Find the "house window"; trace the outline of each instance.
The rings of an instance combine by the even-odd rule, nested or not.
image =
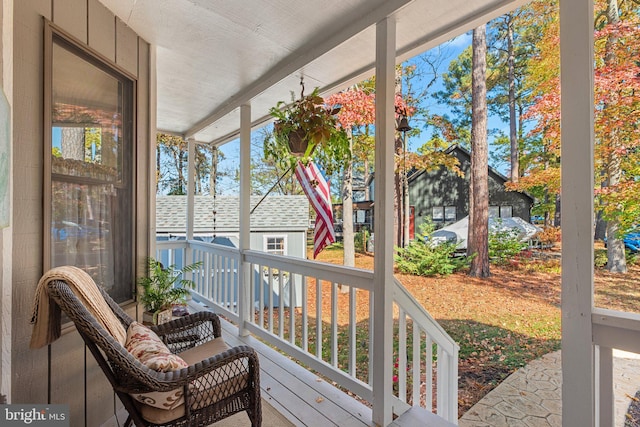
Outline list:
[[[457,217],[456,214],[456,207],[454,206],[448,206],[444,208],[444,215],[445,221],[455,221]]]
[[[432,220],[435,222],[441,222],[445,221],[448,222],[457,220],[456,210],[456,206],[439,206],[432,208]]]
[[[92,55],[47,26],[46,62],[45,117],[46,140],[45,145],[45,241],[44,264],[46,268],[64,265],[73,265],[84,269],[119,303],[132,298],[135,278],[134,263],[134,206],[133,187],[134,165],[133,134],[134,114],[133,105],[134,81]]]
[[[512,206],[501,206],[500,209],[500,217],[503,218],[510,218],[514,215],[512,213],[513,209]]]
[[[444,221],[444,207],[440,206],[438,207],[433,207],[432,210],[432,220],[435,222],[440,222]]]
[[[509,218],[513,216],[512,214],[513,208],[512,206],[490,206],[489,209],[489,217],[492,218]]]
[[[280,255],[286,255],[287,251],[286,250],[286,236],[264,236],[264,251],[268,253]]]

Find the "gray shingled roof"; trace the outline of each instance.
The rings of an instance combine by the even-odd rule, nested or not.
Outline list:
[[[300,196],[269,196],[265,198],[251,215],[251,231],[305,231],[309,225],[309,204],[305,195]],[[187,196],[158,196],[156,203],[156,233],[184,233],[186,229],[186,216]],[[215,227],[217,232],[238,232],[239,216],[239,198],[235,196],[217,196],[215,205],[216,213]],[[195,196],[194,203],[194,233],[213,233],[213,218],[214,201],[212,196]],[[251,205],[252,209],[259,201],[262,196],[251,196]]]

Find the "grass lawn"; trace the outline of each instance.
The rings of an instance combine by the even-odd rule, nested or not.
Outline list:
[[[429,278],[399,274],[395,275],[403,284],[444,328],[460,346],[459,373],[459,413],[462,414],[512,372],[544,354],[560,349],[561,327],[560,302],[560,270],[559,251],[546,254],[550,259],[514,263],[505,267],[491,266],[491,277],[484,279],[471,278],[464,273],[458,273],[447,276]],[[600,269],[596,270],[596,306],[620,310],[640,312],[640,264],[629,265],[629,272],[625,275],[612,275]],[[316,260],[338,264],[342,264],[342,249],[338,247],[329,247],[322,252]],[[373,255],[356,254],[356,267],[373,269]],[[357,321],[368,319],[368,304],[357,303]],[[348,316],[347,296],[339,300],[339,316]],[[366,358],[357,371],[366,376]],[[323,298],[323,305],[331,300],[328,296]],[[324,314],[331,312],[323,309]]]

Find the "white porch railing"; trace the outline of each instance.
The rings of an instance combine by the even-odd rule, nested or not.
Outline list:
[[[373,272],[365,270],[248,250],[241,253],[235,248],[196,241],[156,242],[156,259],[193,262],[202,261],[203,266],[193,277],[196,287],[193,292],[194,298],[235,322],[240,322],[238,276],[241,260],[250,266],[249,300],[253,303],[252,317],[243,325],[247,330],[345,389],[370,402],[373,397],[372,383],[373,361],[372,353],[373,303]],[[393,412],[399,416],[413,405],[421,406],[457,424],[457,378],[458,346],[441,327],[398,281],[393,281],[394,334],[392,346],[395,350],[393,388]]]

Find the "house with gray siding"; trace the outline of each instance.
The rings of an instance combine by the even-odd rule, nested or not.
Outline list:
[[[422,224],[431,220],[437,229],[460,220],[469,214],[469,186],[471,161],[470,152],[458,145],[452,145],[445,152],[457,158],[463,176],[459,176],[456,172],[443,167],[433,171],[417,171],[409,176],[409,203],[414,213],[416,231]],[[510,217],[520,217],[529,223],[531,209],[534,199],[526,193],[506,190],[505,184],[509,179],[493,168],[489,167],[488,175],[489,193],[489,216],[505,218]]]
[[[469,214],[469,186],[471,157],[469,151],[457,144],[449,147],[445,152],[458,160],[463,176],[443,166],[434,171],[418,170],[410,171],[408,179],[409,187],[409,203],[411,210],[411,219],[410,228],[412,239],[415,231],[419,231],[421,225],[429,221],[433,223],[437,229],[460,220]],[[489,181],[489,216],[498,218],[519,217],[529,222],[531,208],[534,202],[534,198],[524,192],[510,191],[505,188],[505,184],[509,179],[490,166],[488,171]],[[373,201],[369,201],[369,209],[361,201],[358,205],[364,207],[367,218],[373,218]],[[374,173],[368,182],[369,194],[374,194]]]

